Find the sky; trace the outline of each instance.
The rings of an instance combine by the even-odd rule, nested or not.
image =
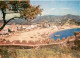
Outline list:
[[[31,4],[36,6],[39,5],[41,6],[39,7],[43,9],[42,14],[43,15],[68,15],[66,14],[79,15],[80,17],[80,0],[30,0],[30,2]],[[6,15],[6,19],[9,19],[15,16],[19,16],[19,14],[8,14],[10,15]],[[2,19],[2,13],[0,11],[0,19]]]
[[[31,0],[31,4],[33,5],[37,5],[35,6],[40,5],[40,8],[44,9],[43,10],[42,15],[64,15],[69,14],[76,15],[80,15],[80,0]]]

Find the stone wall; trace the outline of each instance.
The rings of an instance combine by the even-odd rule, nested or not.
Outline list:
[[[67,40],[65,41],[75,39],[77,38],[74,36],[68,36],[67,38],[63,37],[60,41],[60,38],[56,39],[56,42],[63,41]]]
[[[27,42],[26,40],[21,40],[23,41],[17,40],[15,40],[11,42],[11,41],[3,39],[0,39],[0,44],[6,44],[4,45],[8,44],[12,45],[10,44],[14,45],[12,44],[16,45],[15,44],[28,45],[35,45],[44,44],[48,44],[61,42],[70,40],[75,39],[75,36],[71,36],[66,38],[64,36],[64,39],[63,37],[61,41],[59,37],[55,42],[53,39],[51,39],[39,40],[35,41],[31,41],[31,40]]]

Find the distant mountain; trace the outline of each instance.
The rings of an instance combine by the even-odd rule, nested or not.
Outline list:
[[[53,15],[51,15],[39,16],[34,20],[33,19],[32,23],[38,23],[51,22],[57,25],[61,25],[60,24],[62,25],[64,24],[69,20],[67,19],[71,19],[69,23],[72,24],[75,22],[75,23],[80,24],[80,16],[76,15],[67,14],[67,15],[60,16],[58,15],[59,16]],[[15,19],[17,20],[13,20],[7,24],[17,23],[15,24],[26,24],[28,22],[24,19]],[[3,21],[1,20],[0,20],[1,23]]]
[[[24,19],[14,19],[16,20],[12,20],[7,24],[15,24],[13,23],[18,24],[27,24],[27,21]],[[4,22],[2,21],[4,20],[0,20],[0,23]]]
[[[7,24],[13,24],[11,23],[20,24],[26,24],[28,22],[24,19],[16,19],[11,21]]]
[[[61,23],[62,24],[66,23],[67,20],[70,19],[72,20],[70,22],[74,20],[75,22],[79,23],[80,21],[80,16],[68,14],[63,16],[50,15],[40,16],[36,18],[37,19],[32,22],[36,23],[49,22],[54,22],[52,23],[57,24]]]

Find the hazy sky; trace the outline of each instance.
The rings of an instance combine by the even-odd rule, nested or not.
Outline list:
[[[32,5],[40,5],[40,8],[44,9],[42,13],[42,15],[62,15],[71,14],[76,15],[80,15],[80,0],[30,0]],[[12,14],[10,15],[6,15],[6,19],[9,19],[15,16],[20,15],[18,14],[14,15],[16,14]],[[2,16],[2,15],[0,11],[0,20]]]
[[[42,13],[44,15],[62,15],[71,14],[76,15],[80,15],[80,0],[31,0],[31,4],[34,5],[40,5],[40,7],[44,9]]]

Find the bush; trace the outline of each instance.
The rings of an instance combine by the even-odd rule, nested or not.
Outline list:
[[[75,46],[76,44],[77,49],[79,49],[80,51],[80,40],[76,39],[74,42]]]
[[[0,52],[4,54],[2,55],[6,55],[6,57],[4,57],[4,58],[8,57],[6,58],[65,58],[63,57],[67,58],[76,58],[80,57],[79,53],[80,55],[80,51],[74,50],[69,49],[71,48],[61,47],[54,47],[52,48],[47,48],[33,49],[7,49],[2,51],[2,49]],[[66,56],[67,56],[68,57],[66,57]]]

